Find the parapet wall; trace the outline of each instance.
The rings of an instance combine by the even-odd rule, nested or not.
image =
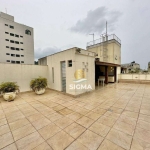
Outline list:
[[[22,92],[29,91],[31,90],[29,85],[31,80],[35,78],[40,76],[45,77],[47,78],[48,72],[47,74],[48,68],[47,66],[32,65],[18,64],[14,64],[0,63],[0,85],[3,82],[17,82],[17,83],[20,87],[20,91]]]

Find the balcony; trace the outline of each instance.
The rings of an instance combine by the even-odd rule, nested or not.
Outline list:
[[[93,41],[91,41],[87,43],[87,47],[88,47],[98,44],[102,43],[106,41],[115,40],[120,44],[121,44],[121,40],[114,34],[110,35],[107,35],[106,37],[106,35],[101,37],[100,39],[97,39]]]

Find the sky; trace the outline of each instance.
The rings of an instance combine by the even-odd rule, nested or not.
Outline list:
[[[88,34],[94,33],[94,38],[99,39],[101,34],[105,33],[105,22],[108,21],[108,34],[114,34],[121,39],[121,63],[129,63],[133,61],[139,63],[142,69],[147,69],[148,63],[150,60],[150,0],[14,0],[0,0],[0,11],[5,12],[7,8],[7,13],[15,17],[15,21],[32,27],[34,28],[34,43],[35,59],[37,59],[54,53],[60,51],[73,47],[79,47],[85,49],[87,42],[92,41],[93,37]]]

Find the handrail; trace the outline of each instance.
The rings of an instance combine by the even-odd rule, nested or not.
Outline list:
[[[117,42],[121,44],[121,40],[114,34],[110,35],[105,36],[107,35],[102,36],[102,38],[94,40],[95,41],[91,41],[87,43],[87,47],[91,46],[102,43],[103,42],[108,41],[113,39],[117,41]]]

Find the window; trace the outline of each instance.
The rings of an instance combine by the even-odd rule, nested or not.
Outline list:
[[[19,48],[16,48],[17,51],[19,51]]]
[[[6,55],[11,55],[8,53],[6,53]]]
[[[20,57],[20,55],[16,54],[16,57]]]
[[[52,67],[52,78],[54,84],[54,67]]]
[[[11,63],[15,63],[16,62],[12,60]]]
[[[16,61],[16,64],[20,64],[20,61]]]
[[[25,29],[25,34],[30,35],[31,35],[31,31],[27,29],[26,31]]]
[[[24,55],[21,55],[21,57],[24,57]]]
[[[68,60],[68,67],[72,67],[72,60]]]
[[[19,42],[17,41],[14,42],[17,44],[19,44]]]
[[[23,42],[20,42],[20,44],[23,44]]]
[[[15,50],[15,48],[13,47],[9,48],[12,50]]]
[[[14,43],[14,41],[12,40],[10,40],[10,43]]]
[[[8,26],[8,24],[5,24],[5,26]]]
[[[22,38],[23,38],[23,36],[19,36]]]
[[[5,39],[5,41],[9,41],[9,39]]]
[[[10,26],[12,25],[8,26],[12,29],[14,29],[14,26]]]
[[[21,63],[24,63],[24,61],[21,61]]]
[[[14,34],[12,33],[10,33],[10,36],[14,36]]]
[[[25,49],[20,49],[23,50]]]
[[[19,35],[15,34],[15,37],[19,37]]]
[[[15,54],[11,54],[12,57],[15,57]]]
[[[9,48],[9,46],[6,46],[6,48]]]
[[[10,60],[5,61],[8,62],[10,62]]]
[[[9,34],[9,32],[5,32],[5,34]]]

